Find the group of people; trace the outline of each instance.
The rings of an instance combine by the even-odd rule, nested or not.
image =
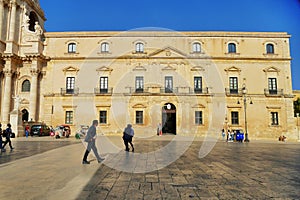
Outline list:
[[[231,132],[228,128],[227,133],[223,128],[222,131],[222,136],[224,141],[226,135],[226,140],[227,142],[234,141],[234,139],[236,134],[232,129]]]
[[[8,143],[9,145],[11,150],[15,149],[12,146],[11,137],[12,133],[11,124],[9,123],[7,124],[7,128],[4,130],[2,130],[2,125],[0,122],[0,144],[1,152],[4,152],[5,151],[5,147]],[[3,142],[3,138],[5,138],[6,139],[4,143]]]
[[[98,120],[93,120],[92,125],[93,126],[90,126],[85,136],[85,137],[84,141],[87,142],[87,146],[83,157],[82,164],[90,164],[90,161],[87,160],[89,154],[92,149],[97,159],[98,163],[100,163],[106,159],[99,156],[96,144],[96,139],[97,137],[96,128],[98,125]],[[131,149],[133,153],[134,151],[134,147],[132,141],[132,139],[134,135],[134,131],[131,124],[128,124],[126,128],[124,129],[123,134],[123,139],[125,147],[125,151],[129,151],[129,144],[131,145]]]

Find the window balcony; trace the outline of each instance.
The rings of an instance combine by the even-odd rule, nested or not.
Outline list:
[[[205,94],[209,94],[209,92],[208,87],[204,87],[206,88],[194,88],[193,91],[190,92],[198,95]]]
[[[74,88],[68,89],[70,88],[66,89],[68,88],[61,88],[61,95],[78,95],[79,93],[79,88]]]
[[[278,97],[283,96],[283,89],[264,89],[264,92],[265,96],[270,97]]]
[[[130,87],[126,87],[126,88],[128,92],[127,93],[132,94],[136,94],[139,95],[137,94],[146,95],[144,94],[148,93],[148,88],[140,88]]]
[[[209,93],[208,87],[202,88],[197,88],[197,89],[189,87],[177,87],[173,88],[157,87],[136,88],[134,88],[136,87],[126,87],[126,94],[137,95],[208,95]]]
[[[113,91],[113,88],[94,88],[94,94],[97,95],[112,95]]]
[[[242,89],[237,89],[225,88],[225,92],[226,96],[242,96]]]

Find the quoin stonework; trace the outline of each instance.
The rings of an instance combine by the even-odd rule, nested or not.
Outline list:
[[[92,119],[98,119],[100,123],[98,131],[103,134],[120,134],[127,123],[132,123],[137,135],[145,136],[156,134],[157,126],[161,122],[163,132],[180,135],[191,134],[202,136],[209,134],[219,137],[222,129],[247,129],[250,139],[276,139],[283,134],[289,139],[297,141],[298,137],[293,108],[293,96],[291,73],[291,61],[289,43],[290,35],[285,32],[204,32],[195,31],[179,32],[164,29],[147,28],[118,32],[105,31],[97,32],[48,32],[44,30],[45,15],[37,0],[0,0],[0,58],[1,124],[9,123],[12,114],[19,113],[21,124],[29,121],[42,122],[54,126],[67,123],[75,130],[84,124],[90,125]]]

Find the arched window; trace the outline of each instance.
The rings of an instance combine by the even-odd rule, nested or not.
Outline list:
[[[193,52],[196,53],[202,52],[201,51],[201,47],[200,43],[196,42],[198,43],[193,43]]]
[[[101,51],[102,53],[106,53],[109,52],[109,44],[106,42],[105,42],[101,44]]]
[[[272,44],[267,44],[266,46],[266,50],[267,54],[274,54],[274,45]]]
[[[25,80],[24,82],[23,80],[22,87],[22,92],[30,92],[30,81],[29,80]]]
[[[137,43],[135,47],[136,47],[136,52],[141,53],[145,52],[144,51],[144,44],[140,42],[138,43]]]
[[[76,53],[76,44],[74,43],[69,43],[68,46],[68,53]]]
[[[229,43],[228,46],[228,53],[236,53],[236,44],[232,43]]]
[[[35,31],[35,27],[34,29],[35,26],[35,22],[38,22],[38,18],[35,12],[30,12],[29,17],[29,30],[33,32]]]

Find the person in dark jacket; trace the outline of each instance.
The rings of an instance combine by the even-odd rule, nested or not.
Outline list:
[[[6,139],[6,140],[3,145],[2,149],[4,149],[7,143],[9,143],[10,149],[13,150],[14,148],[12,146],[11,139],[10,141],[12,130],[11,129],[11,125],[9,122],[7,125],[6,131],[5,129],[6,133],[6,137],[5,135]]]
[[[87,142],[88,143],[87,148],[84,155],[83,159],[82,164],[90,164],[90,162],[86,160],[88,156],[90,151],[93,150],[94,153],[98,161],[98,163],[102,162],[104,159],[105,158],[101,158],[98,153],[97,148],[95,144],[96,139],[97,135],[96,132],[96,128],[98,125],[98,120],[93,120],[92,125],[88,130],[87,133],[85,137],[85,142]]]
[[[123,139],[125,147],[125,151],[129,151],[129,149],[128,142],[131,146],[132,150],[133,153],[134,151],[134,147],[132,141],[132,139],[134,135],[134,131],[131,124],[128,124],[126,128],[124,129],[123,134]]]

